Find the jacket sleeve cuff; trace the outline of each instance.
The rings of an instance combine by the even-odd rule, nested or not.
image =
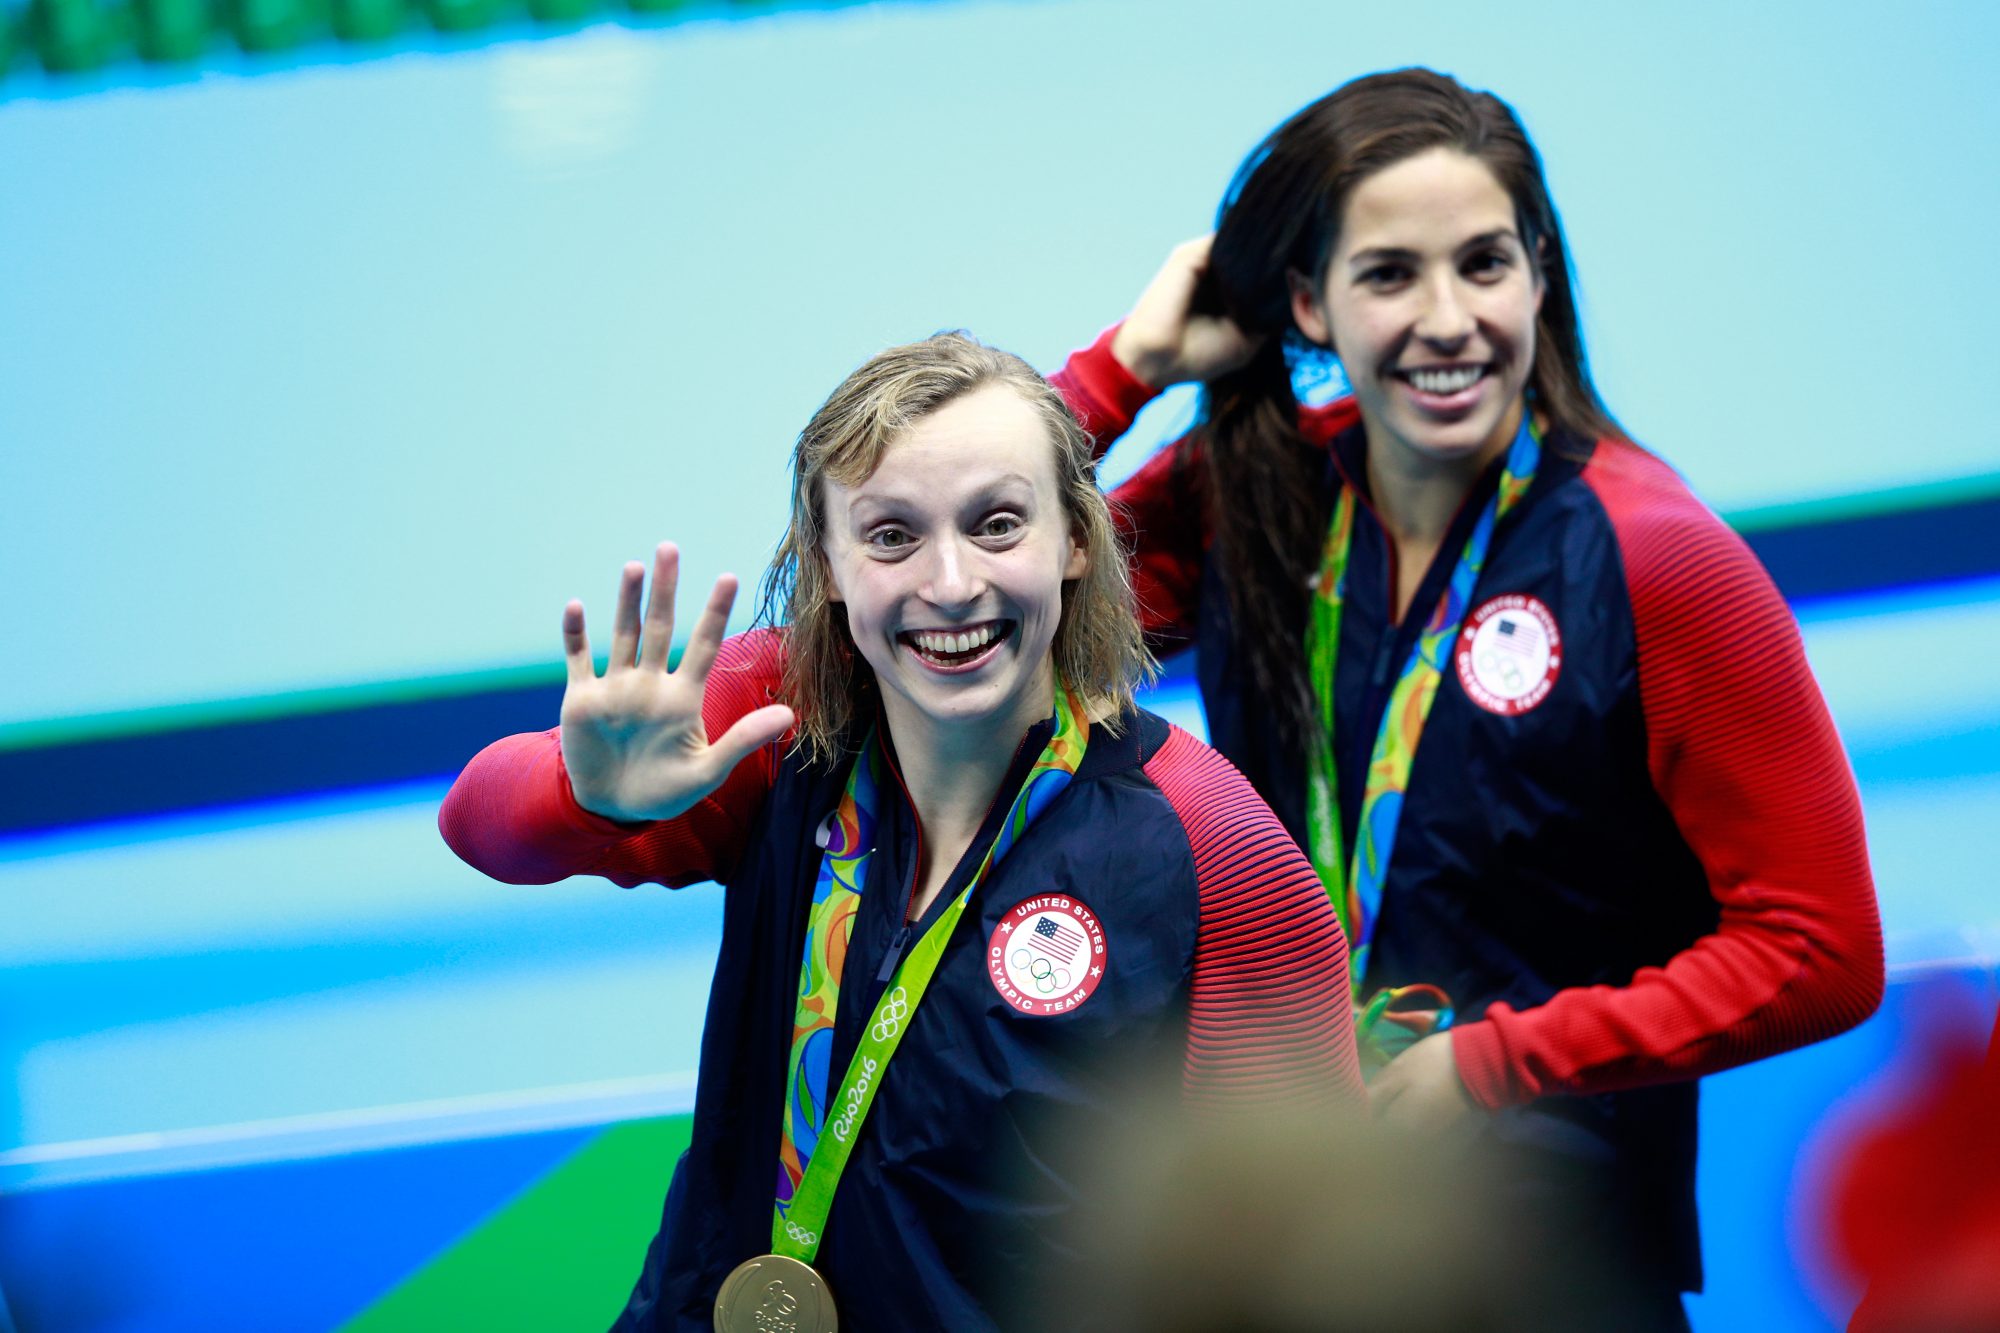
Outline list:
[[[1460,1079],[1475,1101],[1489,1112],[1526,1101],[1511,1078],[1501,1029],[1490,1018],[1452,1028],[1452,1053]]]
[[[556,774],[557,778],[556,813],[564,829],[579,839],[600,842],[615,841],[652,826],[652,821],[626,823],[589,811],[576,800],[559,743],[556,752]]]
[[[1120,324],[1106,328],[1091,345],[1072,354],[1053,381],[1083,426],[1101,450],[1126,432],[1139,412],[1160,391],[1135,377],[1113,354],[1110,346]]]

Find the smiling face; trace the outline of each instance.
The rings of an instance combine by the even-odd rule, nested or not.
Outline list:
[[[1353,386],[1373,456],[1406,470],[1481,466],[1505,449],[1517,429],[1535,352],[1535,323],[1544,288],[1518,230],[1514,203],[1484,163],[1453,148],[1435,148],[1388,166],[1357,184],[1346,203],[1335,248],[1318,287],[1296,274],[1292,286],[1293,317],[1307,337],[1333,346]]]
[[[1014,388],[991,383],[920,418],[887,447],[873,473],[851,487],[825,478],[823,551],[835,601],[844,604],[851,640],[876,676],[888,721],[901,746],[938,728],[1021,733],[1051,711],[1054,676],[1050,652],[1063,612],[1062,585],[1083,575],[1089,561],[1063,505],[1049,428]]]

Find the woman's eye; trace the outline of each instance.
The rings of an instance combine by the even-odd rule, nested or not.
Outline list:
[[[875,529],[866,536],[868,543],[880,550],[890,551],[903,549],[912,541],[911,535],[904,529],[889,527]]]
[[[1384,264],[1367,268],[1361,275],[1362,282],[1373,287],[1388,287],[1404,281],[1408,276],[1408,271],[1404,266],[1397,264]]]
[[[1020,526],[1019,520],[1012,516],[995,516],[987,519],[980,527],[980,535],[991,538],[1002,538],[1012,535]]]
[[[1511,259],[1500,251],[1489,251],[1476,254],[1467,261],[1466,268],[1468,275],[1476,277],[1491,277],[1498,276],[1511,266]]]

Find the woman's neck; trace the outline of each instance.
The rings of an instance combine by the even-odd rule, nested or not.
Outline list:
[[[1476,451],[1451,458],[1434,458],[1370,432],[1365,459],[1372,506],[1398,545],[1433,552],[1441,544],[1459,510],[1487,467],[1508,449],[1520,425],[1522,407],[1518,402],[1492,437]]]
[[[1020,706],[987,718],[944,721],[924,714],[898,695],[884,698],[885,721],[895,747],[899,767],[923,831],[923,863],[918,868],[918,892],[912,918],[921,914],[959,861],[1000,794],[999,790],[1028,732],[1053,710],[1053,676],[1049,672],[1046,689],[1030,690]]]

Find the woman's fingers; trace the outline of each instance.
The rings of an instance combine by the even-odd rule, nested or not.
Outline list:
[[[1209,260],[1213,239],[1212,235],[1192,239],[1174,247],[1115,334],[1110,348],[1115,358],[1133,375],[1158,389],[1188,378],[1191,370],[1186,361],[1195,294]]]
[[[1215,235],[1211,233],[1182,243],[1175,247],[1162,271],[1162,278],[1167,280],[1167,284],[1181,299],[1184,308],[1191,303],[1195,289],[1207,268]]]
[[[711,752],[720,763],[720,772],[725,775],[744,759],[756,750],[781,738],[795,724],[795,715],[789,707],[782,705],[769,705],[752,711],[740,718],[719,738],[711,742]]]
[[[672,638],[678,571],[678,549],[672,542],[662,542],[654,551],[653,578],[640,640],[638,664],[644,669],[666,670]]]
[[[615,606],[613,632],[607,673],[631,667],[635,664],[640,628],[640,597],[645,571],[644,566],[634,560],[623,567]]]
[[[718,653],[737,589],[737,581],[734,574],[719,575],[704,608],[691,631],[676,674],[689,673],[689,681],[698,684],[704,680]]]
[[[585,625],[584,607],[581,601],[573,599],[565,605],[562,617],[562,634],[568,681],[572,684],[587,682],[595,676]]]

